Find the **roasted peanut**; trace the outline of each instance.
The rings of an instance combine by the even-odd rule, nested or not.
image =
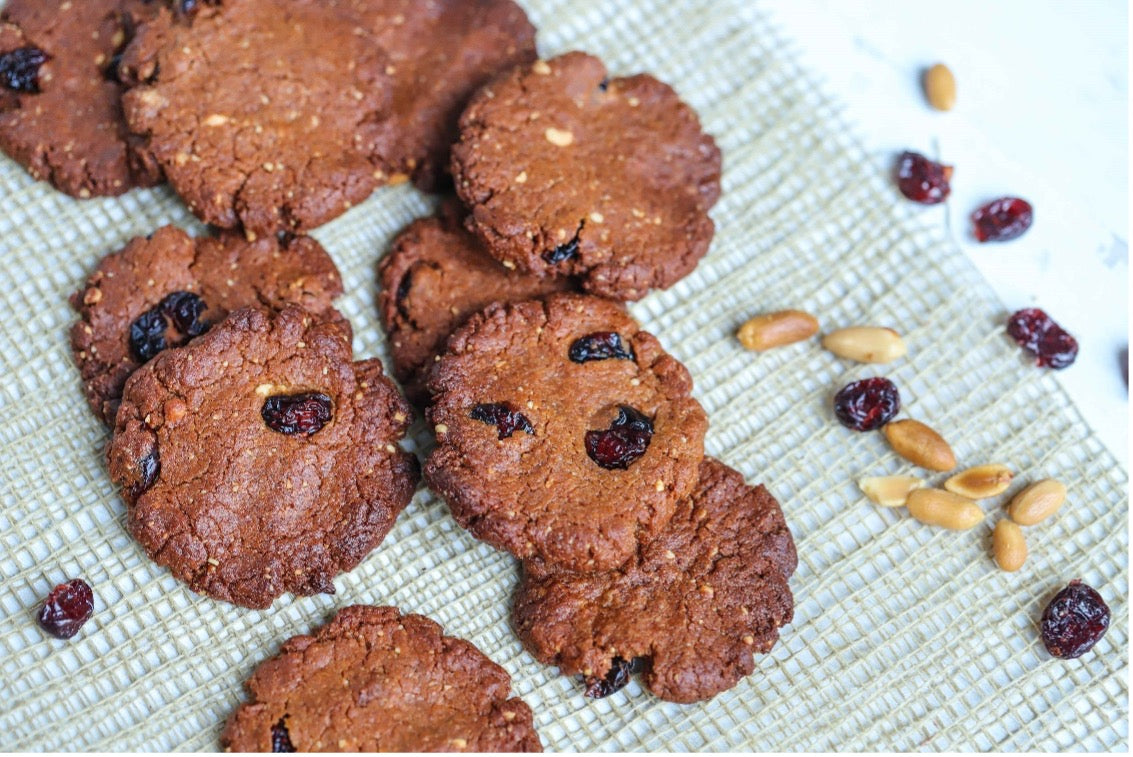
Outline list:
[[[910,514],[917,520],[925,524],[937,526],[952,530],[967,530],[977,525],[984,520],[984,513],[975,503],[968,499],[944,490],[928,488],[914,490],[909,494],[906,505]]]
[[[973,499],[982,499],[1000,494],[1009,487],[1014,476],[1008,467],[1000,464],[989,464],[969,468],[950,477],[944,484],[944,488],[954,493]]]
[[[831,332],[824,336],[822,342],[823,347],[839,357],[864,363],[889,363],[907,354],[907,348],[901,336],[893,329],[878,327],[848,327]]]
[[[955,77],[949,68],[943,64],[937,63],[925,72],[923,83],[926,97],[932,107],[941,111],[950,111],[956,103],[957,89]]]
[[[993,531],[992,541],[994,560],[1003,571],[1012,572],[1019,570],[1025,562],[1027,555],[1027,549],[1022,529],[1011,520],[1003,519],[998,522]]]
[[[956,464],[955,456],[947,442],[935,431],[925,424],[915,420],[907,419],[888,423],[883,428],[883,432],[895,452],[916,465],[935,471],[947,471],[953,469]]]
[[[870,500],[883,507],[900,507],[905,505],[909,493],[924,486],[924,482],[916,477],[901,475],[879,477],[864,477],[859,482],[859,486]]]
[[[1066,487],[1055,479],[1046,479],[1031,485],[1015,496],[1008,507],[1008,516],[1016,523],[1022,526],[1034,525],[1053,515],[1064,503],[1067,493]]]
[[[814,317],[804,311],[794,310],[783,310],[753,317],[741,326],[736,336],[744,347],[751,350],[761,351],[801,341],[814,335],[819,329],[819,323]]]

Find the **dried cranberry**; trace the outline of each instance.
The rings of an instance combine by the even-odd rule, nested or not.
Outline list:
[[[332,418],[333,400],[326,394],[319,392],[307,392],[290,395],[274,395],[266,399],[262,407],[261,414],[267,426],[277,432],[288,435],[302,434],[310,436],[322,429]]]
[[[189,339],[207,331],[209,324],[199,318],[208,307],[199,296],[190,292],[176,291],[167,295],[155,306],[141,314],[131,325],[129,333],[129,343],[132,354],[139,362],[146,363],[169,346],[166,334],[172,322],[173,328]]]
[[[290,739],[290,735],[285,723],[285,719],[281,718],[278,722],[271,727],[272,753],[288,753],[297,751]]]
[[[573,239],[548,251],[544,252],[542,256],[547,263],[554,265],[577,256],[579,245],[577,234]]]
[[[506,403],[488,403],[476,405],[470,413],[470,417],[478,421],[494,425],[498,428],[498,440],[508,439],[517,429],[533,436],[535,432],[529,420],[512,405]]]
[[[151,488],[155,482],[160,471],[160,462],[158,452],[156,448],[137,462],[137,480],[129,485],[129,492],[131,499],[135,500]]]
[[[977,209],[971,216],[974,227],[974,235],[979,242],[993,241],[998,242],[1011,240],[1020,236],[1031,226],[1033,219],[1033,209],[1029,203],[1019,198],[1004,197],[993,201]]]
[[[40,92],[39,77],[39,68],[51,58],[42,50],[33,46],[25,46],[0,54],[0,83],[10,90],[21,93],[36,94]]]
[[[1036,355],[1036,365],[1060,370],[1070,365],[1075,361],[1078,352],[1077,340],[1046,314],[1043,310],[1036,308],[1028,308],[1016,312],[1008,319],[1007,332],[1023,348]]]
[[[627,347],[618,333],[610,331],[593,333],[580,338],[573,342],[568,352],[570,360],[576,363],[583,363],[594,360],[619,359],[634,360],[632,349]]]
[[[628,406],[619,406],[619,415],[607,430],[588,430],[585,435],[585,447],[590,458],[605,469],[624,469],[644,455],[650,443],[654,430],[653,421],[633,408]]]
[[[131,324],[129,332],[129,343],[131,351],[136,360],[142,363],[148,362],[167,347],[165,333],[168,327],[168,323],[159,306],[144,312]]]
[[[897,184],[902,194],[907,198],[919,203],[928,205],[942,203],[950,194],[950,179],[954,168],[930,160],[924,156],[907,150],[899,158],[897,170]]]
[[[839,421],[848,428],[859,431],[867,431],[879,428],[891,420],[898,413],[901,404],[898,390],[891,380],[881,377],[873,377],[850,383],[837,393],[834,399],[834,412]]]
[[[90,586],[83,579],[74,579],[56,586],[49,594],[37,614],[37,623],[49,634],[61,639],[71,638],[93,614],[93,593]]]
[[[1044,645],[1052,656],[1064,659],[1076,658],[1088,651],[1106,634],[1110,620],[1110,610],[1098,592],[1075,578],[1052,599],[1044,611],[1041,622],[1041,632]]]
[[[645,668],[643,658],[634,658],[628,662],[620,657],[615,657],[612,661],[610,669],[604,678],[589,677],[585,679],[585,696],[589,698],[602,698],[608,696],[625,687],[629,682],[633,674],[640,672]]]
[[[165,296],[160,305],[161,309],[172,321],[175,328],[182,333],[189,337],[199,336],[207,330],[208,325],[200,320],[201,315],[208,307],[199,296],[191,292],[177,291]]]

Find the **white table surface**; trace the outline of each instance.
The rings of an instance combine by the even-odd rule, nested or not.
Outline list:
[[[996,290],[1008,309],[1041,306],[1080,340],[1079,359],[1057,375],[1099,437],[1128,469],[1129,403],[1120,363],[1128,342],[1128,8],[1121,0],[1034,1],[938,0],[763,0],[785,37],[794,40],[805,62],[847,106],[846,116],[879,166],[889,171],[897,154],[907,148],[955,165],[951,197],[944,206],[922,208],[928,219],[951,227],[952,235]],[[970,211],[1000,195],[1020,195],[1035,206],[1035,222],[1026,235],[1010,243],[980,245],[970,237]],[[944,114],[928,108],[920,86],[920,71],[938,61],[952,68],[958,83],[957,106]]]

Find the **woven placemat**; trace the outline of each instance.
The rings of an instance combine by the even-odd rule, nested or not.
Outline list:
[[[0,345],[0,609],[0,749],[216,749],[223,721],[243,697],[241,682],[289,636],[310,630],[347,603],[389,604],[431,616],[508,668],[515,692],[530,704],[547,750],[1125,750],[1128,740],[1127,474],[1089,430],[1052,375],[1029,364],[1003,334],[1004,308],[943,230],[925,227],[896,195],[876,161],[850,137],[836,105],[798,64],[789,46],[745,0],[674,2],[527,1],[544,57],[578,47],[601,55],[617,75],[647,70],[674,84],[719,141],[725,156],[724,195],[713,213],[719,230],[709,255],[688,279],[633,306],[633,311],[691,371],[712,424],[707,449],[778,495],[799,548],[795,620],[752,675],[709,703],[681,706],[658,701],[633,682],[625,692],[597,702],[524,652],[507,623],[517,564],[465,534],[431,493],[421,490],[384,544],[325,596],[281,599],[267,612],[248,611],[194,595],[149,561],[124,530],[125,506],[108,479],[102,455],[108,436],[86,407],[65,336],[74,316],[65,302],[102,255],[166,222],[203,230],[164,188],[79,203],[31,180],[12,162],[0,159],[0,294],[4,324]],[[908,415],[929,421],[950,439],[962,465],[1002,461],[1020,473],[1012,493],[1030,479],[1058,477],[1071,495],[1055,519],[1027,531],[1030,558],[1016,575],[999,572],[989,557],[990,526],[1002,511],[999,501],[986,503],[990,522],[968,533],[944,532],[868,503],[854,484],[859,476],[906,470],[878,434],[855,434],[834,423],[829,400],[839,386],[879,370],[838,361],[812,341],[759,355],[742,350],[732,336],[737,325],[756,312],[785,307],[806,308],[829,327],[862,323],[893,324],[906,335],[910,356],[883,370],[900,385]],[[348,291],[340,307],[354,324],[357,356],[389,355],[375,312],[375,267],[393,234],[434,202],[405,186],[386,190],[315,233],[340,265]],[[1036,624],[1047,599],[1075,576],[1099,588],[1113,610],[1113,626],[1094,651],[1077,661],[1052,660],[1041,647]],[[44,637],[33,621],[34,608],[53,584],[81,575],[96,589],[97,613],[76,638],[64,643]],[[415,442],[428,443],[419,423]]]

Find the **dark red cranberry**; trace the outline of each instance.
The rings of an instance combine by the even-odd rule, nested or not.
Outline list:
[[[568,353],[571,361],[578,363],[583,363],[594,360],[619,359],[634,360],[632,349],[626,346],[618,333],[610,331],[592,333],[580,338],[573,342]]]
[[[208,324],[200,320],[201,315],[208,307],[199,296],[190,292],[178,291],[169,294],[162,301],[160,305],[161,309],[171,320],[174,327],[183,334],[191,338],[202,334],[208,329]]]
[[[577,256],[579,244],[578,236],[576,236],[570,241],[543,253],[542,257],[548,263],[554,265]]]
[[[168,327],[168,323],[159,306],[143,312],[131,325],[129,332],[129,345],[132,353],[136,360],[142,363],[148,362],[167,347],[165,333]]]
[[[1031,226],[1033,219],[1033,209],[1029,203],[1019,198],[1005,197],[993,201],[977,209],[971,216],[975,237],[980,242],[994,241],[998,242],[1011,240],[1020,236]]]
[[[1052,656],[1064,659],[1076,658],[1088,651],[1106,634],[1110,620],[1110,610],[1098,592],[1075,578],[1055,596],[1044,610],[1041,622],[1041,632],[1044,645]]]
[[[611,667],[604,678],[591,677],[585,679],[585,696],[589,698],[603,698],[610,695],[623,688],[628,684],[633,674],[640,672],[644,669],[644,660],[640,658],[634,658],[628,662],[620,657],[616,657],[612,660]]]
[[[271,727],[272,753],[289,753],[297,751],[290,739],[290,735],[285,723],[285,719],[281,718],[278,722]]]
[[[905,197],[916,202],[928,205],[941,203],[950,195],[950,179],[953,171],[953,167],[932,161],[920,154],[906,151],[899,158],[897,169],[897,180],[898,188]]]
[[[0,54],[0,84],[12,91],[29,94],[36,94],[40,92],[39,77],[39,68],[51,58],[42,50],[33,46],[25,46]]]
[[[837,418],[844,426],[857,431],[867,431],[879,428],[891,420],[898,413],[901,404],[898,389],[891,380],[881,377],[873,377],[850,383],[837,393],[834,399],[834,411]]]
[[[1007,325],[1007,332],[1023,348],[1036,355],[1036,365],[1058,369],[1065,368],[1074,362],[1078,353],[1078,344],[1075,338],[1067,332],[1041,309],[1029,308],[1015,312],[1009,319]]]
[[[56,586],[49,594],[37,614],[37,622],[47,633],[57,638],[64,639],[70,638],[76,634],[83,624],[89,620],[93,613],[93,593],[90,586],[83,579],[74,579]]]
[[[275,395],[267,398],[262,407],[261,414],[266,425],[274,431],[288,435],[311,435],[322,429],[332,418],[333,403],[329,396],[320,392],[307,392],[291,395]]]
[[[533,436],[535,432],[529,420],[512,405],[506,403],[488,403],[475,405],[470,413],[470,417],[478,421],[497,426],[499,440],[508,439],[517,429]]]
[[[619,414],[607,430],[587,430],[584,440],[587,452],[590,458],[600,466],[606,469],[624,469],[644,455],[651,441],[654,430],[652,420],[633,408],[625,405],[619,407]]]
[[[135,500],[147,491],[155,483],[160,471],[160,463],[158,451],[155,447],[149,454],[139,460],[137,464],[137,479],[129,485],[129,493],[131,498]]]
[[[169,346],[167,332],[172,321],[173,328],[186,338],[178,343],[206,332],[210,325],[199,317],[208,307],[199,296],[190,292],[176,291],[167,295],[157,304],[140,315],[131,325],[129,333],[129,346],[134,357],[141,363],[147,362]]]

